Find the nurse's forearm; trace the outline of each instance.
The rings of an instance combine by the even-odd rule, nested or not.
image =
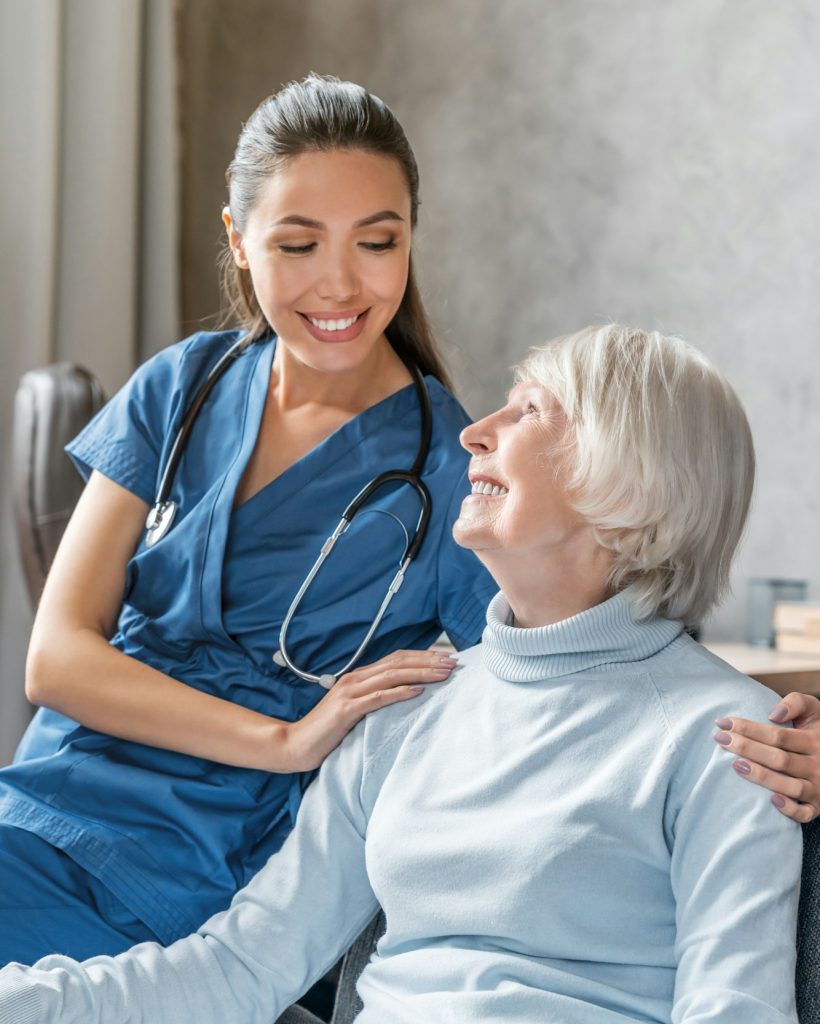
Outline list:
[[[87,727],[121,738],[241,767],[285,772],[295,770],[288,739],[290,724],[198,691],[114,649],[103,636],[91,629],[59,630],[44,643],[42,637],[33,639],[26,667],[26,694],[33,703],[53,708]]]
[[[307,771],[318,767],[363,716],[400,700],[412,699],[428,684],[447,680],[457,660],[434,651],[400,651],[344,675],[308,715],[294,723],[272,718],[192,688],[115,649],[102,635],[90,628],[62,628],[50,633],[38,629],[33,636],[26,667],[26,693],[32,702],[61,712],[84,726],[120,738],[241,767],[277,772]]]

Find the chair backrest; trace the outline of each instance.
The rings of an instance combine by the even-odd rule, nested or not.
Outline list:
[[[799,1024],[820,1024],[820,818],[803,827],[804,853],[798,921],[796,990]]]
[[[49,569],[65,527],[82,490],[83,482],[63,449],[102,405],[105,399],[101,385],[92,374],[80,367],[69,363],[58,363],[25,373],[20,382],[15,399],[13,430],[13,469],[12,486],[17,534],[25,578],[32,606],[36,607]]]

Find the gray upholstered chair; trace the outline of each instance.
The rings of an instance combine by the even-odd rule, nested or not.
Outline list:
[[[73,438],[105,401],[100,383],[87,371],[70,363],[59,363],[26,373],[21,379],[15,398],[13,429],[13,499],[18,542],[25,579],[32,605],[36,607],[50,566],[66,525],[84,484],[63,450],[64,445]]]

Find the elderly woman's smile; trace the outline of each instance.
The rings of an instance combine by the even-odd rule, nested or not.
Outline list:
[[[560,455],[567,421],[554,397],[537,382],[525,382],[514,386],[502,408],[466,428],[461,435],[462,444],[473,455],[468,473],[473,490],[464,500],[453,532],[459,544],[477,551],[489,547],[514,547],[566,541],[567,530],[574,530],[580,522],[570,503],[564,486]]]

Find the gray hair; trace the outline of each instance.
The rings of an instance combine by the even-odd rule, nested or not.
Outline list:
[[[564,466],[574,509],[595,528],[598,541],[615,555],[610,582],[617,591],[631,584],[640,616],[659,614],[682,620],[687,626],[697,626],[727,592],[731,562],[745,525],[754,483],[755,459],[750,428],[740,400],[726,380],[698,350],[679,339],[616,325],[590,327],[536,348],[515,368],[516,382],[535,381],[553,394],[568,420]]]

